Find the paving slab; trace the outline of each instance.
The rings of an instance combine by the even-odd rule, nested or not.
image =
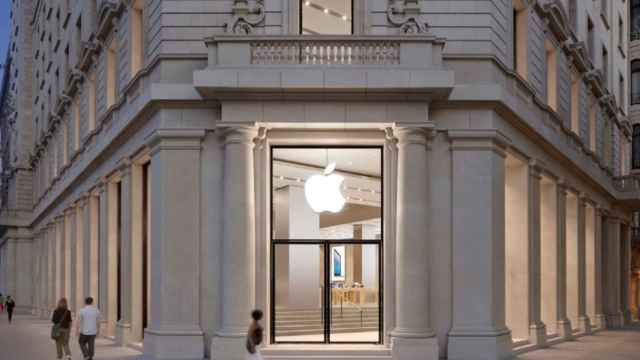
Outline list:
[[[14,317],[13,323],[9,324],[5,312],[0,317],[0,360],[55,360],[57,356],[55,344],[50,338],[50,322],[30,316],[19,315]],[[96,353],[95,360],[141,360],[141,353],[132,349],[115,346],[112,341],[105,339],[97,339],[96,344]],[[73,360],[83,360],[76,336],[72,334],[70,344]]]

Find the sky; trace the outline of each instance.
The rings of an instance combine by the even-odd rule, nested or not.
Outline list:
[[[0,0],[0,63],[4,63],[6,56],[7,49],[9,38],[9,26],[10,0]],[[0,84],[2,80],[2,72],[0,72]]]

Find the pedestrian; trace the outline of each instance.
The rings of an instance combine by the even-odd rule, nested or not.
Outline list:
[[[66,298],[62,298],[58,301],[58,305],[53,313],[52,320],[53,326],[51,335],[56,344],[57,355],[57,359],[63,359],[63,355],[67,359],[72,359],[69,344],[70,330],[72,321],[72,317],[71,313],[68,309],[68,303]]]
[[[4,307],[5,299],[1,292],[0,295],[0,313],[3,313],[4,311]]]
[[[5,304],[8,316],[9,323],[12,323],[13,313],[15,306],[15,302],[12,297],[8,295],[6,298]]]
[[[247,360],[263,360],[258,347],[262,343],[263,339],[263,328],[259,323],[263,316],[263,312],[257,309],[252,311],[251,316],[253,320],[249,327],[247,337],[246,346],[248,353]]]
[[[76,334],[78,338],[79,345],[85,359],[92,360],[95,352],[95,339],[99,332],[99,328],[98,324],[101,317],[99,310],[93,304],[93,298],[88,296],[85,300],[85,306],[80,310],[78,318]]]

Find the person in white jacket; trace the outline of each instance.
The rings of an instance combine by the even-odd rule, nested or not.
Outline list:
[[[95,339],[99,334],[99,321],[101,317],[100,311],[93,304],[93,298],[88,296],[85,300],[85,306],[80,310],[77,323],[76,334],[78,337],[79,344],[85,360],[93,360],[95,352]]]

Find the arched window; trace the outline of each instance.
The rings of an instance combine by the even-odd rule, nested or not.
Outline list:
[[[631,104],[640,104],[640,60],[635,60],[631,62]]]

